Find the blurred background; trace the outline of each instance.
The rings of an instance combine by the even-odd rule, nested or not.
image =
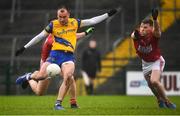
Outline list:
[[[101,23],[95,26],[95,33],[92,35],[84,38],[77,43],[76,56],[76,69],[75,74],[77,85],[78,95],[86,95],[84,84],[81,73],[81,57],[83,50],[87,48],[90,39],[97,39],[97,47],[101,53],[102,59],[101,58],[102,70],[97,75],[94,88],[95,90],[94,94],[99,95],[105,94],[110,95],[147,95],[152,93],[145,93],[143,88],[148,86],[143,79],[141,69],[141,60],[136,56],[133,43],[129,37],[134,28],[140,23],[142,19],[151,15],[151,8],[157,8],[160,10],[159,19],[162,31],[162,37],[159,43],[162,54],[166,61],[165,72],[160,80],[164,85],[167,93],[170,95],[180,95],[180,39],[180,0],[102,0],[98,1],[94,0],[0,0],[0,95],[15,95],[34,94],[29,87],[27,90],[22,90],[21,87],[15,85],[15,81],[18,76],[23,74],[26,72],[31,72],[39,69],[40,57],[42,42],[26,50],[21,56],[17,57],[14,56],[16,49],[24,45],[37,34],[42,31],[49,22],[49,20],[56,18],[56,11],[59,5],[67,5],[71,11],[71,17],[86,19],[108,12],[111,9],[116,8],[120,11],[116,15]],[[62,78],[54,78],[46,94],[57,94],[57,92]],[[82,28],[79,32],[84,30],[86,28]]]

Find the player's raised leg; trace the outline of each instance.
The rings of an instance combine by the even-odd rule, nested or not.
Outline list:
[[[33,91],[38,95],[43,95],[44,93],[47,89],[49,84],[49,80],[44,80],[37,82],[33,80],[29,80],[29,83]],[[34,78],[32,79],[47,78],[46,67],[47,69],[47,66],[51,63],[48,62],[44,62],[46,63],[43,63],[41,67],[39,72],[37,74],[31,75],[31,79]]]
[[[24,75],[19,77],[18,79],[17,77],[16,83],[19,84],[25,85],[25,83],[27,83],[28,80],[30,86],[34,92],[35,94],[39,95],[43,95],[47,88],[49,84],[49,80],[38,81],[38,79],[43,78],[47,78],[46,69],[49,64],[50,64],[49,62],[45,62],[40,69],[40,71],[35,71],[35,72],[31,74],[32,73],[28,73]]]

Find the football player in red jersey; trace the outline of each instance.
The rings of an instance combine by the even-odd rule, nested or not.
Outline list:
[[[158,11],[157,9],[153,9],[152,12],[152,16],[153,20],[149,19],[144,19],[141,23],[139,28],[134,31],[131,35],[132,39],[133,37],[134,44],[136,51],[137,55],[142,59],[142,67],[143,73],[145,78],[148,83],[149,88],[150,88],[156,97],[160,108],[166,108],[176,109],[176,105],[169,100],[165,94],[165,92],[164,88],[160,82],[160,76],[163,70],[165,63],[165,61],[162,56],[160,52],[160,50],[158,46],[158,43],[161,36],[161,32],[159,24],[157,19],[158,15]]]

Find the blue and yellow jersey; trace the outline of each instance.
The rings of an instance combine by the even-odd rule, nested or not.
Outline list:
[[[50,22],[50,24],[44,29],[49,33],[51,33],[53,37],[53,42],[51,51],[52,50],[62,50],[74,52],[74,51],[76,47],[76,43],[77,39],[76,37],[77,29],[79,28],[80,24],[81,21],[77,19],[71,18],[68,19],[68,24],[64,26],[60,24],[58,20],[57,19]]]

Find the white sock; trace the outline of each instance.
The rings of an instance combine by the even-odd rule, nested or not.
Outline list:
[[[31,73],[28,73],[26,76],[26,80],[31,80]]]

